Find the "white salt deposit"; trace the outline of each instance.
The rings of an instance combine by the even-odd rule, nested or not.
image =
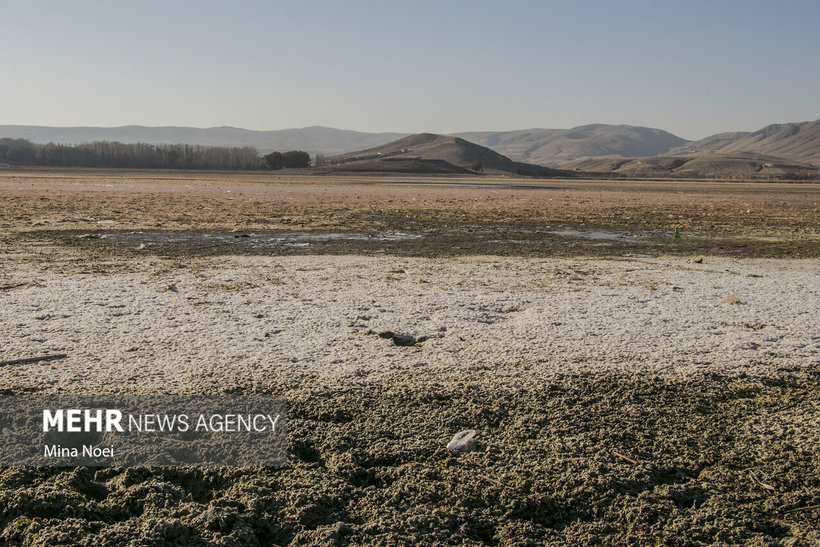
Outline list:
[[[197,260],[188,268],[135,266],[135,273],[95,274],[59,274],[8,262],[0,270],[0,347],[0,361],[56,353],[69,354],[64,360],[0,367],[0,384],[6,388],[78,392],[189,392],[236,383],[259,386],[271,375],[291,381],[364,381],[371,376],[398,372],[434,374],[437,369],[464,368],[514,378],[519,370],[566,372],[603,368],[681,375],[703,370],[760,373],[779,367],[807,367],[820,365],[820,261],[707,258],[701,265],[677,258],[607,260],[585,259],[562,260],[485,257],[437,260],[414,258],[343,256],[217,258]],[[405,348],[377,334],[387,331],[426,340]],[[721,301],[736,293],[743,304],[730,305]]]

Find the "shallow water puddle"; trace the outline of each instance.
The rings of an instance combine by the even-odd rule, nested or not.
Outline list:
[[[637,243],[647,238],[651,234],[645,233],[638,234],[599,229],[582,230],[570,227],[564,227],[557,230],[553,230],[546,232],[551,234],[569,238],[578,238],[591,240],[619,241],[624,242]]]
[[[176,232],[112,232],[98,235],[97,239],[107,240],[112,243],[119,243],[152,246],[167,244],[186,244],[197,245],[206,244],[238,245],[257,248],[296,247],[309,247],[313,244],[352,241],[371,241],[378,242],[415,240],[425,236],[421,233],[394,232],[374,233],[314,233],[304,232],[270,233],[259,234],[238,232],[216,233]],[[76,236],[76,238],[88,238],[87,234]]]
[[[471,224],[459,224],[429,229],[337,232],[281,231],[277,232],[203,231],[125,231],[115,230],[86,233],[72,233],[70,237],[76,240],[93,240],[94,244],[116,248],[151,249],[165,253],[237,253],[274,254],[296,252],[323,253],[328,252],[385,252],[412,253],[439,252],[460,254],[464,248],[469,254],[487,254],[508,253],[512,247],[517,252],[542,252],[546,249],[584,248],[588,249],[603,248],[602,252],[609,252],[614,249],[652,254],[657,244],[658,232],[615,230],[597,227],[581,228],[573,226],[507,226]]]

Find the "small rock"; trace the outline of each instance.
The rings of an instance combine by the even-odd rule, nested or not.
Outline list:
[[[412,335],[404,333],[395,333],[392,337],[393,343],[397,346],[414,346],[417,342],[416,337]]]
[[[410,334],[404,333],[396,333],[392,331],[385,331],[378,333],[379,337],[392,340],[394,345],[403,347],[414,346],[427,340],[427,337],[420,337],[418,338]]]
[[[475,450],[476,447],[474,439],[477,431],[471,429],[462,431],[456,434],[446,447],[448,451],[469,452]]]
[[[703,262],[705,257],[701,256],[694,259],[693,258],[693,263],[698,264],[704,263]]]

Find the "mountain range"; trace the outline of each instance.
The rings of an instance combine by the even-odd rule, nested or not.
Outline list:
[[[688,141],[662,130],[636,126],[595,124],[566,129],[533,129],[499,132],[481,132],[461,133],[457,135],[479,145],[488,147],[517,161],[543,165],[561,165],[584,157],[617,156],[630,157],[651,156],[665,153],[674,148],[685,145]]]
[[[790,123],[770,125],[754,132],[719,133],[697,141],[688,141],[663,130],[636,126],[595,124],[568,129],[531,129],[512,131],[458,133],[450,135],[491,149],[515,162],[548,166],[572,166],[576,169],[585,170],[583,160],[606,157],[641,158],[695,154],[752,154],[766,156],[764,163],[782,162],[820,166],[820,120],[810,122]],[[128,143],[180,143],[216,146],[252,146],[264,154],[272,151],[303,150],[315,154],[336,155],[358,150],[367,151],[409,136],[403,133],[369,133],[320,127],[266,131],[256,131],[230,127],[216,127],[212,128],[127,126],[111,128],[85,127],[57,127],[0,125],[0,137],[21,138],[40,143],[53,142],[72,144],[104,140]]]
[[[800,162],[809,163],[820,166],[820,119],[810,122],[776,124],[767,126],[755,132],[720,133],[698,141],[693,141],[668,152],[671,154],[706,152],[748,152],[778,157]]]
[[[762,179],[817,180],[820,176],[820,167],[807,163],[792,161],[778,157],[759,154],[751,152],[703,152],[688,154],[631,158],[607,157],[582,159],[564,165],[562,168],[576,172],[597,173],[633,178],[670,178],[725,179]]]
[[[12,125],[0,125],[0,138],[22,138],[37,143],[49,143],[78,144],[99,141],[113,141],[122,143],[183,144],[236,147],[248,146],[257,148],[262,154],[278,151],[303,150],[312,154],[337,154],[379,145],[407,136],[405,133],[368,133],[317,126],[304,128],[263,131],[258,131],[226,126],[207,128],[179,127],[172,126],[164,127],[126,126],[105,128],[101,127],[59,127]]]

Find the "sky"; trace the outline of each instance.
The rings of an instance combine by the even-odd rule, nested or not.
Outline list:
[[[318,125],[372,132],[448,132],[572,127],[592,123],[625,124],[661,128],[690,140],[725,131],[752,131],[772,123],[820,119],[820,4],[817,0],[647,0],[501,1],[463,0],[364,1],[162,0],[0,0],[0,125],[97,126],[228,126],[267,130]]]

